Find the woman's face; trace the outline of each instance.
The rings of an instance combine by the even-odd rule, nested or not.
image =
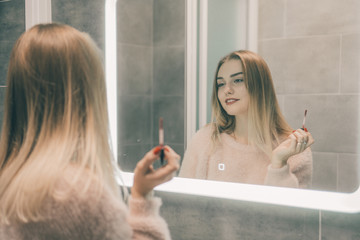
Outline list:
[[[216,78],[218,88],[217,95],[221,105],[228,115],[236,116],[247,115],[250,97],[246,88],[244,80],[243,68],[240,60],[229,60],[224,63],[220,68],[217,75],[217,80]]]

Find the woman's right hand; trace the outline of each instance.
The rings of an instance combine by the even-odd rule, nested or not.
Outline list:
[[[286,165],[288,158],[294,155],[298,154],[302,152],[309,147],[314,143],[314,140],[311,134],[305,128],[305,131],[301,129],[298,129],[291,134],[290,134],[286,140],[282,142],[279,146],[274,149],[272,153],[271,163],[273,168],[280,168]]]
[[[161,147],[157,146],[147,153],[138,163],[134,171],[134,182],[131,190],[131,194],[133,198],[145,198],[152,191],[154,187],[171,180],[174,176],[179,167],[180,156],[172,149],[168,146],[164,146],[164,152],[165,156],[164,158],[167,162],[167,164],[155,170],[152,164],[158,159],[159,159]]]

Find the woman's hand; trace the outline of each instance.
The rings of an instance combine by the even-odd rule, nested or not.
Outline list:
[[[314,143],[314,139],[310,133],[301,129],[298,129],[291,134],[290,134],[288,138],[284,141],[277,147],[273,150],[272,155],[271,163],[273,168],[280,168],[284,166],[287,162],[288,158],[292,156],[300,153],[310,146]]]
[[[172,149],[168,146],[164,146],[165,161],[167,159],[167,164],[156,170],[154,169],[152,164],[158,159],[159,159],[161,147],[159,146],[154,148],[145,155],[142,160],[139,161],[134,171],[134,183],[131,192],[133,198],[145,198],[156,186],[171,180],[175,175],[176,172],[179,168],[179,164],[180,156]]]

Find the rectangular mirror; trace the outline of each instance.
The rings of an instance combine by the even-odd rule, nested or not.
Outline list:
[[[218,60],[229,52],[239,49],[248,49],[256,52],[263,57],[270,67],[278,99],[282,112],[293,129],[301,127],[304,109],[308,109],[307,124],[316,142],[312,147],[313,157],[313,168],[312,189],[339,192],[354,192],[359,186],[359,130],[358,126],[359,118],[359,52],[360,48],[358,11],[360,6],[356,0],[345,6],[343,2],[335,0],[329,1],[311,1],[299,2],[287,0],[275,1],[244,1],[236,0],[223,2],[216,0],[199,1],[204,5],[199,8],[200,21],[199,40],[199,112],[198,125],[203,126],[211,121],[210,98],[215,70]]]
[[[312,148],[314,161],[313,186],[315,190],[305,190],[193,179],[178,178],[157,188],[158,190],[292,206],[346,212],[360,212],[359,196],[358,130],[358,91],[359,51],[357,38],[358,30],[357,14],[359,9],[355,0],[346,5],[338,0],[326,1],[322,0],[299,2],[289,0],[231,1],[242,14],[234,20],[247,30],[234,33],[240,36],[233,46],[213,47],[214,42],[204,36],[215,36],[209,29],[225,30],[217,36],[231,32],[230,27],[238,28],[230,23],[228,28],[209,25],[227,21],[220,16],[230,16],[228,12],[221,12],[221,1],[193,1],[189,0],[155,1],[138,1],[106,0],[106,72],[112,140],[127,186],[132,184],[132,171],[138,161],[146,151],[157,144],[158,118],[164,117],[165,142],[173,147],[182,157],[187,142],[200,126],[209,121],[209,91],[212,79],[213,65],[220,59],[213,59],[238,48],[246,48],[257,52],[265,58],[271,69],[280,105],[288,122],[295,128],[301,124],[303,109],[309,109],[307,124],[317,142]],[[328,21],[318,23],[319,19],[332,19]],[[330,11],[337,8],[336,14]],[[215,15],[214,10],[220,11]],[[215,52],[208,51],[215,48]]]

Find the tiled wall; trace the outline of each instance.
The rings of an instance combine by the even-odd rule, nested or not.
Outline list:
[[[161,196],[163,200],[162,214],[167,221],[174,240],[220,240],[312,240],[351,240],[360,239],[360,214],[347,214],[312,210],[246,202],[202,197],[170,193],[164,193],[160,192],[155,194]]]
[[[5,96],[6,82],[6,77],[10,53],[14,44],[16,40],[21,34],[25,29],[25,0],[13,0],[9,2],[0,2],[0,102],[0,130],[1,130],[3,114],[3,100]]]
[[[170,145],[181,155],[184,151],[184,87],[185,7],[185,0],[119,0],[117,5],[118,25],[118,67],[119,83],[118,87],[119,97],[119,161],[122,168],[127,171],[132,171],[138,161],[146,151],[158,144],[158,117],[163,117],[164,121],[165,143]]]
[[[359,180],[358,149],[359,130],[358,126],[359,92],[359,79],[360,63],[359,59],[360,43],[359,33],[360,27],[359,20],[360,2],[356,0],[341,1],[337,0],[305,0],[301,1],[291,0],[259,0],[259,54],[263,56],[268,63],[271,70],[283,112],[290,124],[294,128],[301,127],[304,111],[308,109],[307,126],[315,139],[315,143],[312,147],[314,160],[313,188],[332,191],[351,192],[357,189]]]
[[[240,239],[245,240],[267,240],[271,239],[282,240],[341,240],[360,239],[360,214],[348,214],[325,212],[261,204],[185,195],[181,194],[156,192],[157,195],[163,198],[162,214],[168,223],[174,240],[213,240],[217,239],[226,240]],[[53,17],[59,21],[66,18],[68,24],[75,26],[75,22],[84,31],[93,31],[96,40],[100,46],[103,41],[102,28],[104,26],[103,11],[97,10],[104,6],[97,1],[93,0],[89,1],[52,0],[53,4]],[[3,41],[8,41],[11,46],[14,40],[24,29],[24,0],[14,0],[6,3],[0,3],[0,16],[8,16],[7,25],[19,23],[21,27],[4,28],[3,18],[0,19],[1,50],[4,46]],[[329,156],[324,152],[323,159],[327,159],[332,163],[338,159]],[[1,64],[7,64],[8,57],[1,52]],[[0,110],[3,106],[3,96],[0,87]],[[137,150],[141,156],[148,148]],[[329,168],[336,172],[336,164],[332,164]],[[63,11],[55,11],[56,6]],[[90,24],[85,27],[89,21],[95,25]],[[351,153],[347,160],[351,161]],[[67,5],[66,9],[61,4]],[[92,29],[93,25],[97,30]],[[275,4],[275,0],[270,0]],[[12,38],[13,34],[17,36]],[[184,38],[184,35],[178,37]]]

